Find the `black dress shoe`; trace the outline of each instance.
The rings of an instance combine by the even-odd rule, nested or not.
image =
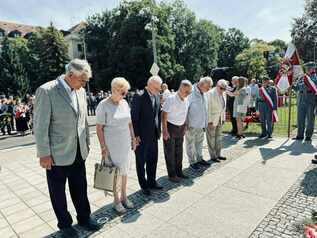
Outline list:
[[[310,162],[312,162],[312,164],[317,164],[317,159],[314,159]]]
[[[306,137],[305,140],[307,142],[311,142],[312,141],[311,137]]]
[[[94,220],[90,218],[87,222],[83,223],[79,223],[77,224],[86,230],[89,231],[97,231],[101,229],[101,225]]]
[[[202,160],[197,163],[203,166],[210,166],[210,163],[206,162],[208,161]]]
[[[200,168],[198,164],[199,163],[194,163],[196,164],[192,164],[191,163],[190,168],[194,170],[199,170]]]
[[[223,160],[223,161],[227,159],[228,158],[220,156],[219,155],[218,160]]]
[[[297,136],[296,137],[291,140],[303,140],[305,138]]]
[[[317,153],[315,156],[314,154],[314,159],[316,159],[317,161]]]
[[[79,234],[78,233],[73,227],[68,227],[70,228],[65,228],[60,230],[61,236],[61,238],[79,238]]]
[[[141,190],[144,195],[149,196],[151,195],[151,191],[148,189],[143,189]]]
[[[178,175],[178,177],[184,179],[188,179],[189,177],[183,174],[179,174],[181,175]]]
[[[217,163],[222,162],[220,160],[215,158],[216,159],[212,159],[210,160]]]
[[[162,190],[163,188],[164,187],[160,185],[156,183],[156,184],[150,187],[150,189],[157,190]]]

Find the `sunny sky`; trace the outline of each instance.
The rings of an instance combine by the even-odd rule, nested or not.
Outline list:
[[[210,0],[185,0],[188,7],[194,11],[198,17],[211,20],[216,24],[226,28],[235,27],[240,29],[250,38],[260,38],[269,41],[278,38],[288,41],[290,40],[290,32],[292,19],[302,15],[304,7],[304,0]],[[47,26],[51,20],[57,28],[67,29],[79,22],[86,19],[91,14],[115,7],[121,1],[117,0],[67,0],[50,0],[1,0],[0,7],[0,20],[43,26]]]

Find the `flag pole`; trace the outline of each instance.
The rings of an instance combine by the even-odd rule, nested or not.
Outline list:
[[[291,115],[292,105],[292,87],[294,78],[292,81],[292,83],[288,91],[289,96],[288,99],[289,103],[288,122],[288,138],[292,137],[291,136],[291,119],[292,113]]]

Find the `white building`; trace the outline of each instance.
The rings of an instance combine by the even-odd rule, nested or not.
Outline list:
[[[81,32],[88,24],[84,22],[80,22],[80,23],[74,26],[67,31],[61,30],[61,32],[64,36],[65,40],[68,45],[68,54],[70,59],[79,58],[84,58],[84,43],[82,35],[81,37]],[[5,36],[14,38],[21,37],[28,39],[33,33],[39,31],[42,27],[26,25],[24,24],[0,21],[0,52],[1,50],[1,42]]]
[[[84,40],[82,35],[81,34],[82,30],[86,28],[87,24],[88,23],[82,22],[80,22],[80,23],[69,29],[68,31],[64,32],[64,36],[66,41],[68,44],[68,54],[70,59],[79,58],[83,59],[84,57]]]

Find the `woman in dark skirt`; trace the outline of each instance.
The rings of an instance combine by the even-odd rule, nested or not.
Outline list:
[[[16,129],[19,134],[23,136],[24,136],[26,131],[30,128],[28,128],[29,115],[29,111],[27,106],[23,104],[19,104],[16,109],[15,117],[16,121]]]

